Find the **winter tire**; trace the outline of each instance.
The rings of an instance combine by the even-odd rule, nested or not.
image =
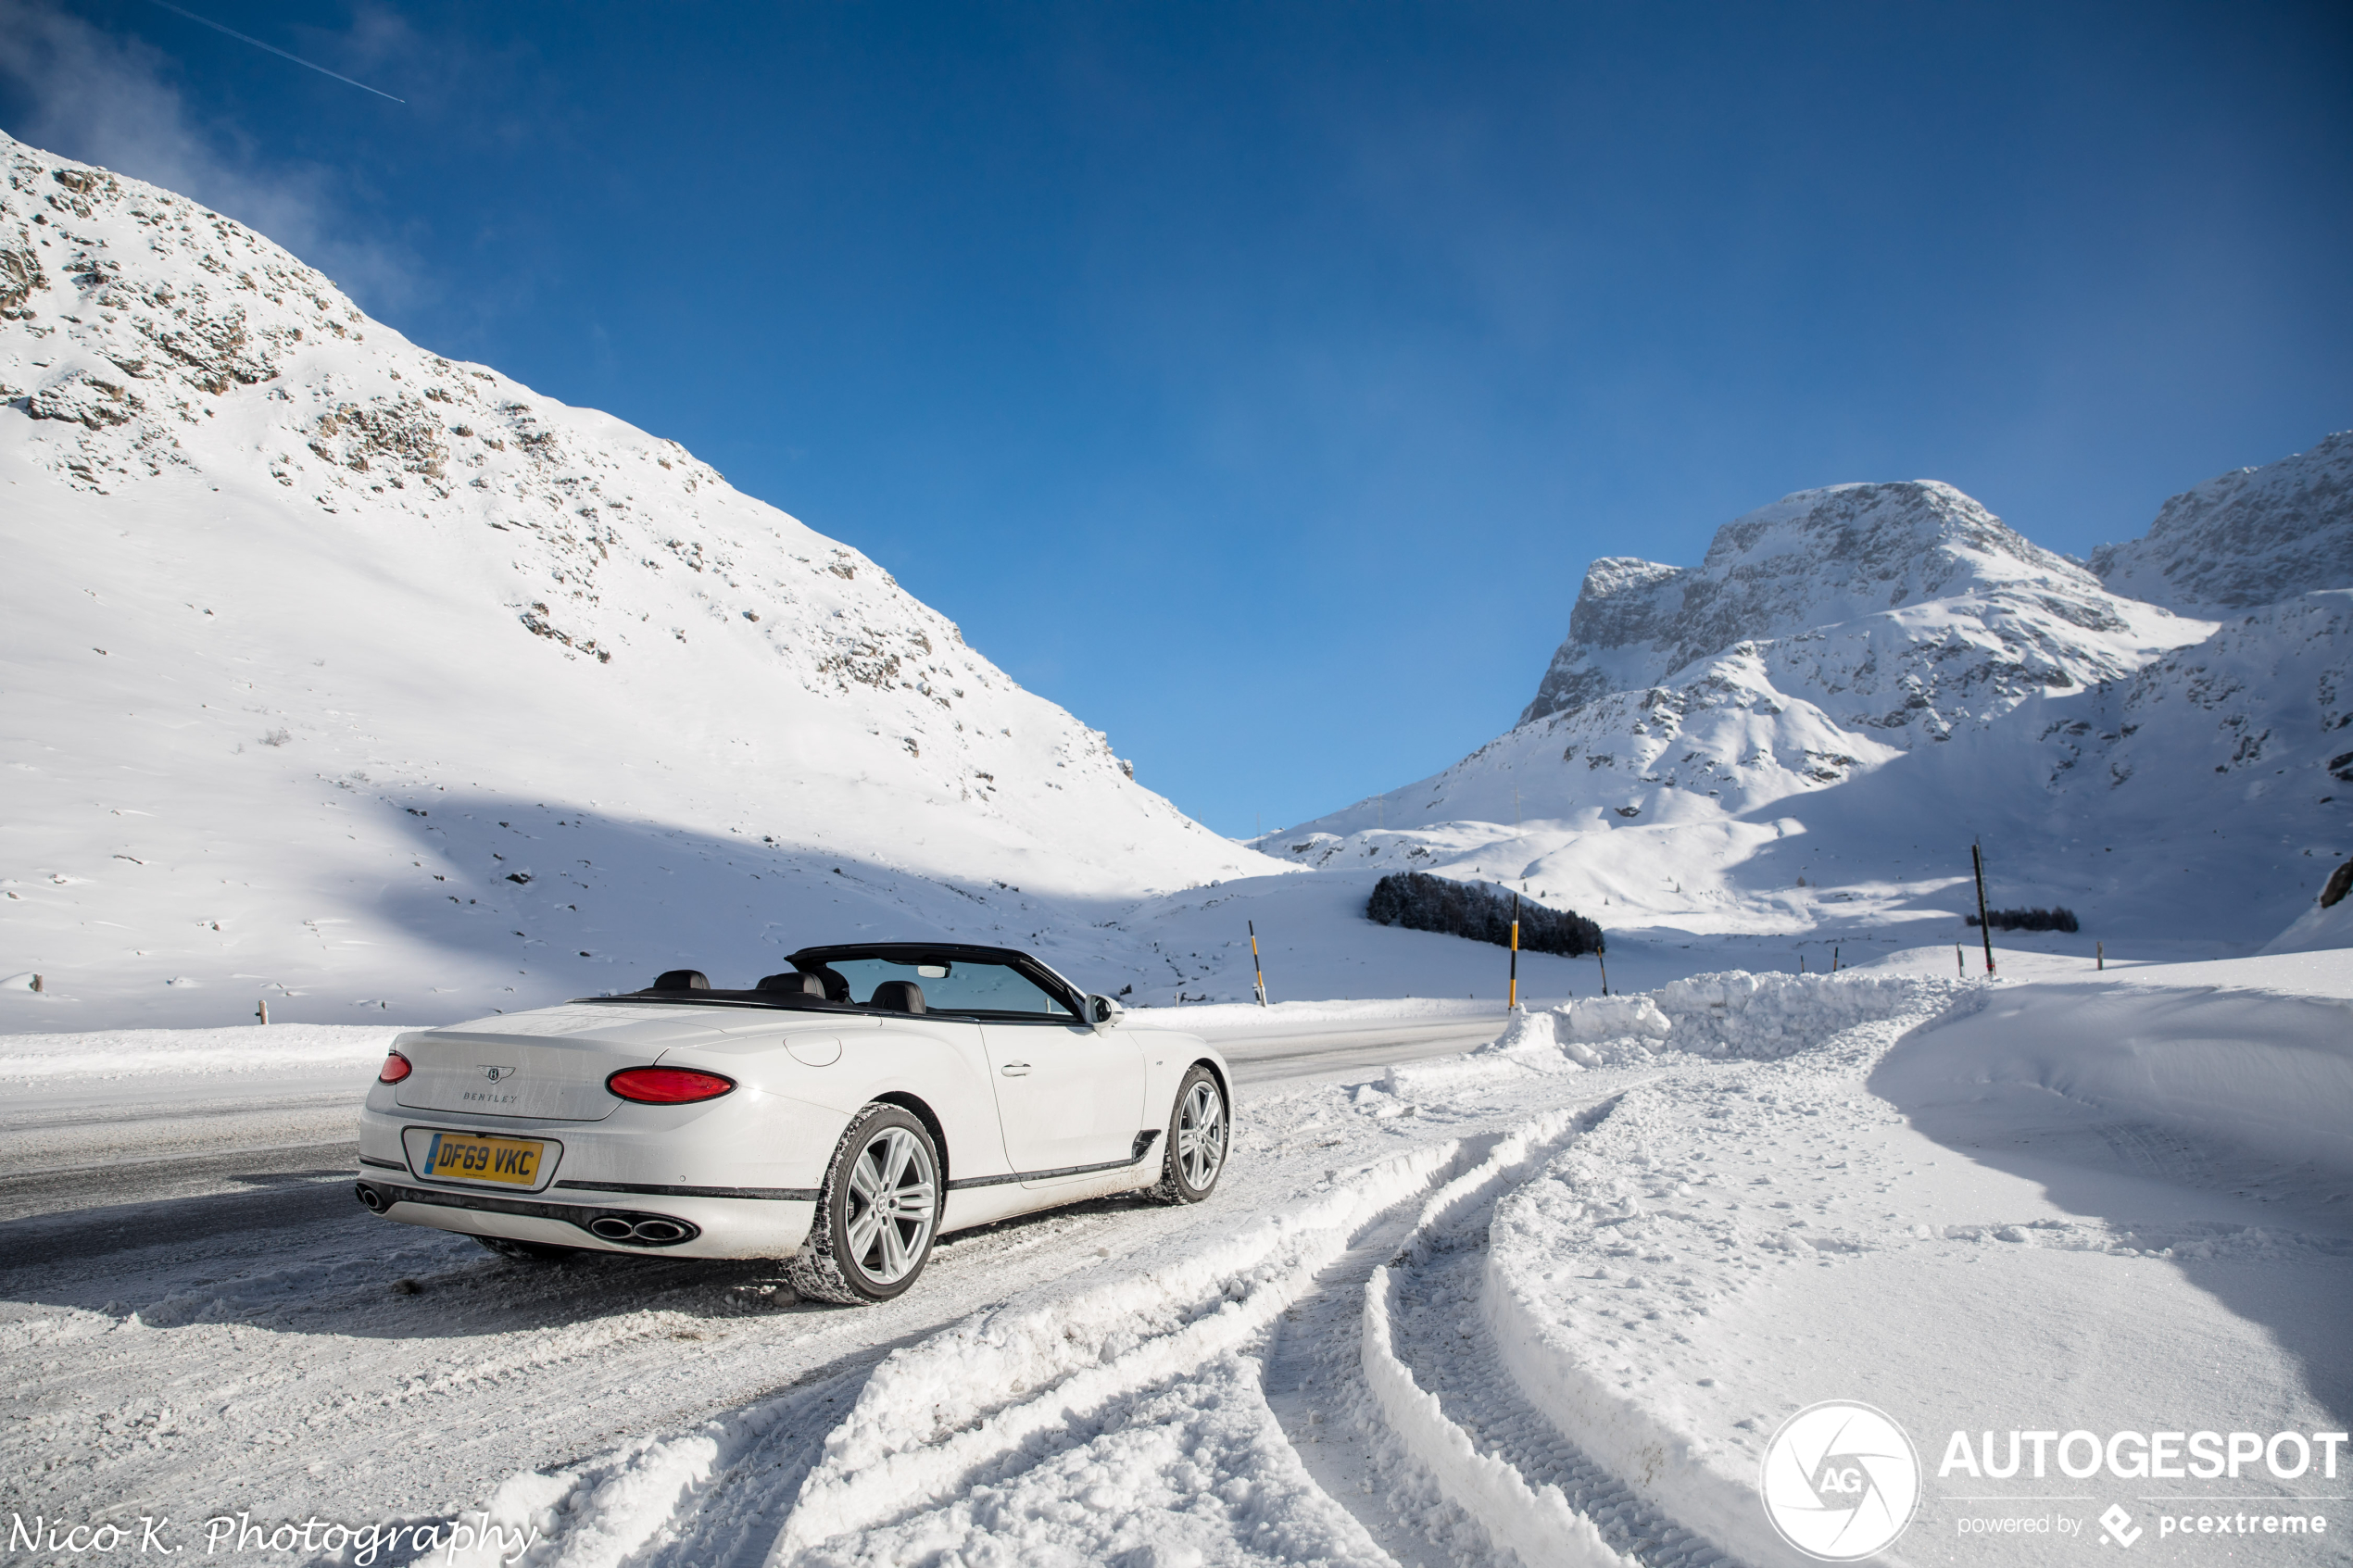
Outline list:
[[[566,1246],[505,1237],[476,1235],[472,1237],[477,1244],[495,1254],[511,1260],[543,1262],[558,1261],[573,1256],[581,1249]]]
[[[925,1265],[941,1212],[943,1193],[937,1146],[922,1122],[900,1106],[874,1102],[862,1109],[840,1137],[822,1189],[812,1231],[801,1251],[786,1262],[786,1280],[804,1298],[852,1306],[892,1299],[912,1286]]]
[[[1226,1098],[1218,1080],[1206,1065],[1196,1064],[1189,1070],[1179,1085],[1172,1111],[1161,1179],[1150,1191],[1151,1197],[1169,1203],[1195,1203],[1207,1198],[1218,1180],[1228,1151],[1231,1125]]]

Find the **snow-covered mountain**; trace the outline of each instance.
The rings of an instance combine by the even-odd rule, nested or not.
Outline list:
[[[7,549],[0,974],[84,1000],[84,1019],[231,1022],[252,1014],[257,991],[295,1013],[349,1019],[354,1005],[421,1015],[632,983],[673,961],[746,984],[793,945],[866,931],[1054,939],[1141,897],[1273,868],[1136,784],[1104,735],[1017,685],[872,560],[738,491],[676,445],[408,343],[267,238],[167,191],[0,140],[0,533]]]
[[[2224,477],[2168,503],[2147,540],[2099,552],[2100,574],[2034,546],[1960,492],[1935,483],[1852,484],[1800,493],[1724,526],[1697,569],[1611,558],[1589,571],[1565,640],[1516,727],[1440,774],[1258,841],[1269,852],[1330,871],[1408,864],[1510,879],[1617,928],[1857,934],[1958,921],[1972,836],[1985,840],[1999,905],[2068,903],[2108,935],[2188,936],[2181,900],[2195,890],[2196,935],[2252,948],[2293,921],[2353,841],[2353,559],[2345,482],[2353,455],[2351,433],[2283,463]],[[2120,591],[2153,580],[2184,608],[2213,607],[2227,621],[2196,619]]]
[[[1620,557],[1593,563],[1571,613],[1570,630],[1520,722],[1573,711],[1612,693],[1683,683],[1722,655],[1749,646],[1787,685],[1821,695],[1843,721],[1903,746],[2001,712],[2028,693],[2111,678],[2135,668],[2150,647],[2183,640],[2186,634],[2111,595],[2082,567],[2034,546],[1966,495],[1936,482],[1842,485],[1797,493],[1720,528],[1700,567],[1689,570]]]
[[[1696,570],[1614,558],[1589,570],[1565,640],[1516,728],[1436,777],[1264,841],[1312,864],[1327,858],[1334,839],[1365,827],[1430,829],[1466,819],[1495,823],[1532,816],[1590,822],[1719,821],[1821,788],[2000,718],[2030,698],[2125,678],[2165,649],[2202,639],[2212,626],[2111,594],[2084,568],[2033,546],[1968,496],[1942,483],[1851,484],[1799,493],[1725,525]],[[1302,834],[1326,842],[1297,849]]]
[[[2274,603],[2311,589],[2353,584],[2353,430],[2331,434],[2309,451],[2259,468],[2241,469],[2168,499],[2144,539],[2103,546],[2093,554],[2090,566],[2113,591],[2192,614],[2213,615]]]

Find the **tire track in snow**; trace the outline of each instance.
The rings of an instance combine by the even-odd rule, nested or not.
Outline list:
[[[953,1328],[837,1364],[815,1381],[673,1436],[645,1439],[555,1474],[516,1474],[487,1501],[485,1514],[509,1525],[538,1523],[547,1537],[532,1559],[573,1568],[648,1568],[897,1559],[917,1537],[971,1531],[970,1499],[1037,1498],[1002,1503],[982,1529],[1004,1530],[1006,1514],[1051,1513],[1063,1469],[1119,1473],[1120,1486],[1084,1487],[1105,1517],[1156,1485],[1221,1502],[1219,1530],[1252,1544],[1270,1530],[1316,1557],[1378,1564],[1384,1556],[1354,1520],[1315,1486],[1265,1407],[1253,1349],[1277,1316],[1383,1216],[1418,1212],[1423,1200],[1472,1160],[1461,1139],[1446,1137],[1379,1160],[1204,1245],[1204,1219],[1153,1261],[1079,1288],[1050,1285],[975,1314]],[[1386,1256],[1405,1221],[1381,1229],[1373,1257]],[[1146,1504],[1129,1512],[1164,1529],[1167,1511]]]
[[[1498,1449],[1491,1419],[1468,1431],[1453,1415],[1472,1416],[1466,1403],[1491,1416],[1519,1403],[1505,1380],[1491,1376],[1462,1379],[1459,1355],[1436,1336],[1418,1361],[1428,1375],[1452,1386],[1458,1395],[1453,1415],[1443,1399],[1419,1385],[1413,1367],[1399,1355],[1391,1323],[1418,1283],[1410,1268],[1480,1236],[1501,1192],[1524,1181],[1577,1135],[1606,1117],[1618,1101],[1615,1098],[1596,1109],[1558,1110],[1499,1139],[1484,1160],[1430,1198],[1391,1262],[1373,1269],[1362,1293],[1361,1367],[1375,1405],[1399,1440],[1431,1476],[1440,1493],[1477,1522],[1499,1554],[1516,1558],[1526,1567],[1626,1568],[1627,1562],[1551,1477],[1557,1464],[1542,1464],[1529,1479],[1528,1461],[1550,1458],[1516,1442]],[[1448,1320],[1453,1332],[1466,1339],[1476,1335],[1476,1312]],[[1459,1398],[1466,1380],[1478,1394],[1470,1402]]]
[[[1367,1234],[1288,1318],[1267,1359],[1269,1401],[1326,1490],[1345,1502],[1394,1559],[1411,1562],[1491,1556],[1534,1565],[1583,1564],[1594,1568],[1690,1568],[1717,1560],[1714,1551],[1646,1510],[1619,1480],[1564,1442],[1518,1394],[1479,1331],[1478,1295],[1485,1229],[1498,1201],[1615,1109],[1619,1095],[1562,1109],[1481,1143],[1482,1155],[1426,1198],[1416,1212]]]
[[[1535,1175],[1568,1139],[1546,1148],[1522,1148],[1507,1167],[1482,1173],[1446,1206],[1437,1200],[1398,1257],[1367,1284],[1365,1296],[1365,1366],[1383,1407],[1449,1498],[1528,1565],[1568,1562],[1660,1568],[1701,1568],[1725,1561],[1715,1547],[1642,1499],[1619,1475],[1567,1440],[1527,1398],[1499,1351],[1488,1310],[1490,1225],[1502,1198]],[[1579,1132],[1599,1123],[1594,1115],[1581,1121]]]
[[[1265,1360],[1267,1403],[1325,1491],[1349,1508],[1393,1560],[1413,1563],[1485,1560],[1612,1568],[1703,1568],[1724,1561],[1712,1546],[1645,1505],[1620,1478],[1565,1440],[1518,1391],[1487,1333],[1481,1308],[1488,1226],[1502,1198],[1541,1173],[1560,1152],[1605,1120],[1638,1081],[1488,1137],[1474,1139],[1450,1176],[1412,1210],[1401,1204],[1327,1269],[1315,1291],[1287,1311]]]
[[[870,1377],[849,1418],[825,1438],[825,1458],[806,1478],[771,1562],[785,1564],[811,1547],[902,1520],[974,1484],[996,1461],[1032,1451],[1126,1396],[1192,1372],[1251,1346],[1369,1222],[1447,1173],[1462,1154],[1459,1138],[1423,1145],[1374,1165],[1342,1185],[1261,1218],[1231,1238],[1064,1298],[1000,1309],[887,1361]]]

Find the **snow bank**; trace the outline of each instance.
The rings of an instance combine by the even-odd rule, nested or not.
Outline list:
[[[49,1084],[69,1079],[100,1081],[162,1075],[217,1075],[303,1068],[323,1073],[346,1070],[359,1075],[376,1067],[403,1026],[286,1024],[235,1026],[208,1029],[121,1029],[87,1032],[0,1035],[0,1083]]]
[[[2353,1175],[2353,1000],[2343,995],[2301,994],[2271,987],[2281,965],[2258,960],[2185,966],[2193,983],[2167,985],[2168,968],[2137,969],[2115,980],[1992,985],[1892,1053],[1871,1079],[1872,1090],[1907,1110],[1973,1106],[1998,1116],[2000,1102],[2022,1090],[2053,1093],[2113,1121],[2170,1127],[2208,1147],[2270,1160],[2305,1162],[2338,1180]],[[2353,981],[2353,951],[2339,951],[2322,964]],[[2206,976],[2241,972],[2251,985],[2214,985]]]
[[[1890,976],[1867,973],[1794,974],[1734,971],[1671,982],[1655,993],[1658,1008],[1674,1022],[1674,1047],[1701,1054],[1763,1060],[1780,1060],[1855,1024],[1933,1010],[1962,990],[1963,982],[1919,976]]]
[[[1795,975],[1732,971],[1672,982],[1654,993],[1573,1000],[1556,1008],[1516,1014],[1498,1039],[1464,1055],[1393,1066],[1381,1080],[1386,1092],[1403,1098],[1488,1084],[1524,1073],[1556,1073],[1583,1068],[1635,1065],[1658,1050],[1672,1049],[1715,1057],[1773,1060],[1790,1056],[1858,1023],[1935,1010],[1963,988],[1961,982],[1927,977],[1854,973]]]
[[[1393,1065],[1382,1076],[1380,1090],[1401,1099],[1489,1085],[1529,1073],[1554,1074],[1578,1072],[1601,1062],[1603,1058],[1587,1046],[1561,1038],[1559,1014],[1539,1010],[1514,1012],[1498,1038],[1464,1054]]]
[[[2051,1368],[2030,1358],[2012,1366],[1999,1332],[1945,1346],[1983,1386],[1921,1375],[1919,1331],[1957,1290],[2034,1303],[2056,1324],[2103,1319],[2116,1361],[2177,1346],[2213,1283],[2176,1265],[2309,1263],[2341,1255],[2341,1239],[2297,1236],[2265,1201],[2342,1192],[2353,1158],[2353,951],[2148,968],[2056,982],[1971,984],[1872,976],[1707,975],[1656,992],[1681,1050],[1781,1060],[1673,1066],[1627,1091],[1602,1123],[1497,1205],[1479,1304],[1504,1366],[1557,1430],[1684,1526],[1746,1562],[1800,1564],[1757,1509],[1755,1477],[1765,1436],[1785,1412],[1820,1397],[1873,1399],[1920,1430],[2036,1395]],[[2179,1408],[2213,1396],[2186,1364],[2161,1382],[2116,1384],[2116,1424],[2131,1425],[2152,1395]],[[2208,1209],[2220,1171],[2262,1165],[2265,1196],[2220,1219]],[[2106,1160],[2126,1186],[2082,1174],[2075,1208],[2053,1198],[2052,1162]],[[2084,1202],[2091,1190],[2130,1192],[2131,1225]],[[2149,1208],[2157,1182],[2197,1187],[2199,1203]],[[2293,1387],[2308,1375],[2288,1357],[2273,1367],[2249,1361]],[[1988,1150],[2029,1151],[2024,1174],[2009,1170]],[[2307,1280],[2304,1299],[2325,1303],[2333,1286]],[[2218,1335],[2241,1320],[2218,1310]]]

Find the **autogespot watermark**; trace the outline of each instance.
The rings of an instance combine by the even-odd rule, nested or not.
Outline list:
[[[1796,1412],[1780,1427],[1767,1448],[1759,1486],[1768,1518],[1785,1541],[1806,1556],[1831,1562],[1854,1562],[1876,1554],[1900,1537],[1911,1522],[1920,1496],[1920,1466],[1915,1449],[1894,1420],[1874,1407],[1848,1401],[1825,1401]]]
[[[2346,1432],[2014,1430],[1951,1433],[1934,1476],[1944,1495],[1926,1499],[1919,1454],[1901,1427],[1882,1411],[1856,1401],[1827,1401],[1801,1410],[1782,1424],[1767,1447],[1758,1486],[1768,1517],[1783,1540],[1806,1556],[1828,1562],[1855,1562],[1890,1548],[1922,1512],[1958,1540],[1988,1543],[2003,1537],[2127,1550],[2147,1538],[2222,1537],[2225,1548],[2263,1537],[2283,1548],[2331,1534],[2327,1505],[2349,1500],[2337,1481],[2349,1442]],[[2137,1483],[2121,1498],[2098,1496],[2086,1483]],[[2036,1481],[2073,1483],[2068,1491],[2013,1489]],[[2008,1484],[1997,1493],[1974,1490],[1986,1483]]]
[[[421,1563],[438,1551],[449,1564],[460,1554],[487,1553],[510,1568],[540,1539],[537,1526],[504,1526],[486,1520],[351,1524],[311,1517],[300,1522],[256,1523],[249,1512],[215,1515],[195,1524],[175,1525],[170,1517],[143,1516],[129,1524],[77,1522],[11,1513],[7,1540],[9,1553],[28,1552],[53,1558],[128,1556],[170,1558],[198,1548],[202,1556],[267,1552],[347,1559],[357,1568],[371,1568],[379,1561]]]
[[[2295,1483],[2305,1490],[2275,1496],[2137,1491],[2130,1499],[2141,1512],[2113,1499],[2096,1515],[2097,1545],[2130,1549],[2154,1529],[2157,1537],[2326,1537],[2331,1520],[2321,1505],[2347,1500],[2333,1488],[2349,1436],[2347,1432],[2095,1431],[2045,1429],[1951,1434],[1937,1473],[1939,1480],[2012,1482],[2044,1480],[2249,1484]],[[1961,1494],[1952,1496],[1954,1532],[1962,1538],[2040,1531],[2082,1538],[2084,1517],[2045,1504],[2092,1504],[2102,1499],[2087,1495]]]

